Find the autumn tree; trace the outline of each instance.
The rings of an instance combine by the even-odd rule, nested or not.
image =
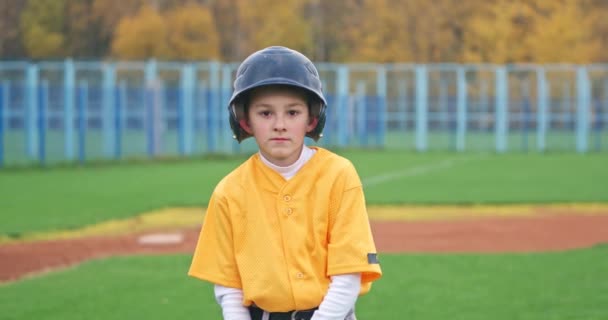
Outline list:
[[[359,29],[359,15],[361,12],[361,6],[358,0],[327,1],[317,0],[309,0],[304,14],[306,19],[311,26],[313,52],[311,56],[314,60],[323,61],[345,61],[351,54],[353,49],[359,45],[354,41],[353,30]]]
[[[59,58],[65,55],[67,51],[65,47],[66,41],[66,37],[64,30],[66,0],[55,0],[51,1],[45,0],[28,0],[26,6],[20,16],[20,32],[22,36],[22,41],[28,55],[33,58]]]
[[[420,0],[416,0],[397,2],[389,0],[366,0],[361,3],[361,7],[354,10],[353,19],[349,21],[349,28],[344,33],[346,37],[343,41],[349,44],[352,49],[347,59],[351,61],[402,62],[414,62],[425,63],[434,62],[457,61],[462,49],[463,31],[465,27],[465,23],[480,0],[459,1],[439,0],[431,2]]]
[[[240,38],[232,40],[237,42],[238,47],[239,59],[243,58],[252,52],[273,45],[283,45],[297,50],[309,55],[313,52],[314,45],[310,26],[310,22],[305,19],[302,14],[305,4],[305,0],[286,0],[282,1],[266,0],[253,1],[243,0],[237,0],[237,5],[239,32]]]
[[[408,24],[413,22],[404,18],[405,13],[403,3],[395,4],[389,0],[367,0],[363,2],[362,7],[352,15],[356,18],[351,23],[351,28],[347,33],[347,37],[346,41],[351,43],[352,50],[350,54],[346,59],[350,61],[360,62],[365,61],[383,62],[398,61],[411,61],[413,58],[413,53],[409,46],[413,35],[407,34]]]
[[[0,1],[0,59],[25,57],[38,59],[71,57],[80,58],[100,58],[110,55],[118,58],[139,59],[154,57],[165,59],[220,59],[224,61],[239,61],[254,51],[270,45],[285,45],[301,51],[316,61],[353,62],[492,62],[501,63],[524,62],[565,62],[578,63],[605,62],[608,58],[608,0],[497,0],[493,1],[475,0],[410,0],[404,1],[382,0],[343,0],[339,1],[301,0],[44,0],[11,1]]]
[[[101,22],[99,17],[95,16],[93,9],[94,0],[68,0],[65,21],[65,30],[67,50],[69,55],[75,58],[97,58],[105,56],[108,49],[107,44],[99,40],[101,29]]]
[[[93,0],[92,9],[91,14],[99,26],[98,33],[91,36],[98,44],[101,56],[105,56],[111,53],[111,45],[115,35],[119,23],[123,18],[135,16],[146,0]]]
[[[22,45],[21,36],[19,25],[19,20],[20,14],[25,6],[25,1],[0,1],[0,58],[16,58],[24,54],[24,49]]]
[[[585,11],[587,14],[586,19],[588,19],[591,26],[589,31],[592,35],[592,41],[596,43],[598,49],[592,62],[608,62],[608,18],[608,1],[602,0],[591,0],[586,2],[585,7]]]
[[[221,57],[226,61],[235,61],[240,59],[241,55],[239,52],[240,47],[239,42],[242,38],[239,33],[240,28],[239,21],[239,15],[237,9],[237,0],[224,0],[220,1],[211,1],[210,6],[215,23],[215,28],[218,33],[219,48]]]
[[[588,63],[593,60],[599,50],[598,42],[592,40],[593,35],[591,27],[593,21],[587,17],[581,6],[581,2],[574,0],[557,0],[544,3],[535,22],[534,29],[529,42],[531,54],[533,61],[542,63],[553,62]]]
[[[126,59],[143,59],[153,57],[164,59],[170,57],[170,51],[166,41],[168,34],[168,28],[165,20],[156,9],[146,5],[142,7],[136,16],[123,18],[118,25],[112,45],[112,52],[115,57]]]
[[[435,29],[437,35],[434,39],[434,43],[430,61],[435,62],[462,62],[462,53],[465,49],[464,38],[467,26],[467,22],[471,19],[476,11],[487,1],[483,0],[469,0],[463,1],[441,0],[439,3],[438,9],[435,13],[435,16],[429,18],[436,21],[436,24],[431,28]]]
[[[463,60],[469,62],[491,62],[502,63],[525,62],[576,62],[581,63],[591,61],[596,54],[598,49],[597,42],[592,41],[592,32],[590,22],[585,13],[581,8],[581,2],[573,0],[537,1],[529,0],[501,0],[494,3],[488,3],[470,20],[465,38],[466,48],[463,54]]]
[[[174,59],[187,60],[197,59],[200,60],[216,60],[220,58],[219,53],[219,38],[215,26],[213,16],[208,8],[192,3],[183,6],[177,7],[166,14],[166,23],[168,27],[168,39],[169,57]],[[162,39],[157,40],[162,41]]]

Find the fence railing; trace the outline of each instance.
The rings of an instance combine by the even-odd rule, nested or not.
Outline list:
[[[327,122],[321,145],[343,147],[403,148],[420,151],[434,150],[469,151],[556,151],[594,152],[608,149],[608,134],[605,128],[608,118],[608,64],[587,65],[389,64],[339,64],[319,63],[318,67],[329,103]],[[252,140],[239,145],[231,138],[226,107],[232,90],[231,85],[238,64],[211,62],[186,63],[157,61],[135,62],[91,62],[67,60],[36,62],[0,62],[0,166],[35,163],[80,162],[95,159],[117,159],[137,157],[170,157],[200,154],[249,152],[255,149]]]

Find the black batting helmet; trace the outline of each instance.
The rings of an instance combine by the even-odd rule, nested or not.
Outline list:
[[[322,132],[325,122],[327,102],[322,92],[322,86],[318,71],[311,61],[305,56],[297,51],[282,46],[272,46],[253,53],[242,62],[238,68],[234,85],[234,91],[229,103],[230,125],[235,139],[239,142],[251,136],[239,125],[239,116],[244,116],[244,98],[249,91],[255,88],[268,85],[286,85],[304,89],[312,99],[308,100],[311,112],[318,104],[318,122],[316,127],[306,135],[316,141],[322,136]]]

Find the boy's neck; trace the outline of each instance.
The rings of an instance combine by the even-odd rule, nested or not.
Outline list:
[[[304,145],[300,154],[299,158],[292,164],[288,166],[279,166],[271,162],[262,155],[262,153],[259,153],[260,158],[263,163],[269,167],[283,176],[287,180],[291,179],[301,168],[314,154],[317,151]]]

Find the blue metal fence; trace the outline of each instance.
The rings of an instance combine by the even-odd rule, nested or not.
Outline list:
[[[327,146],[373,148],[402,148],[420,151],[434,150],[516,152],[572,151],[581,153],[607,151],[608,93],[608,65],[558,65],[362,64],[341,64],[319,63],[319,69],[329,104],[326,128],[320,144]],[[237,63],[223,64],[215,62],[184,63],[155,61],[139,62],[90,62],[66,60],[50,62],[0,62],[0,166],[37,163],[80,162],[97,159],[120,159],[136,157],[169,157],[211,153],[235,153],[256,150],[252,140],[238,145],[232,138],[226,108]]]

